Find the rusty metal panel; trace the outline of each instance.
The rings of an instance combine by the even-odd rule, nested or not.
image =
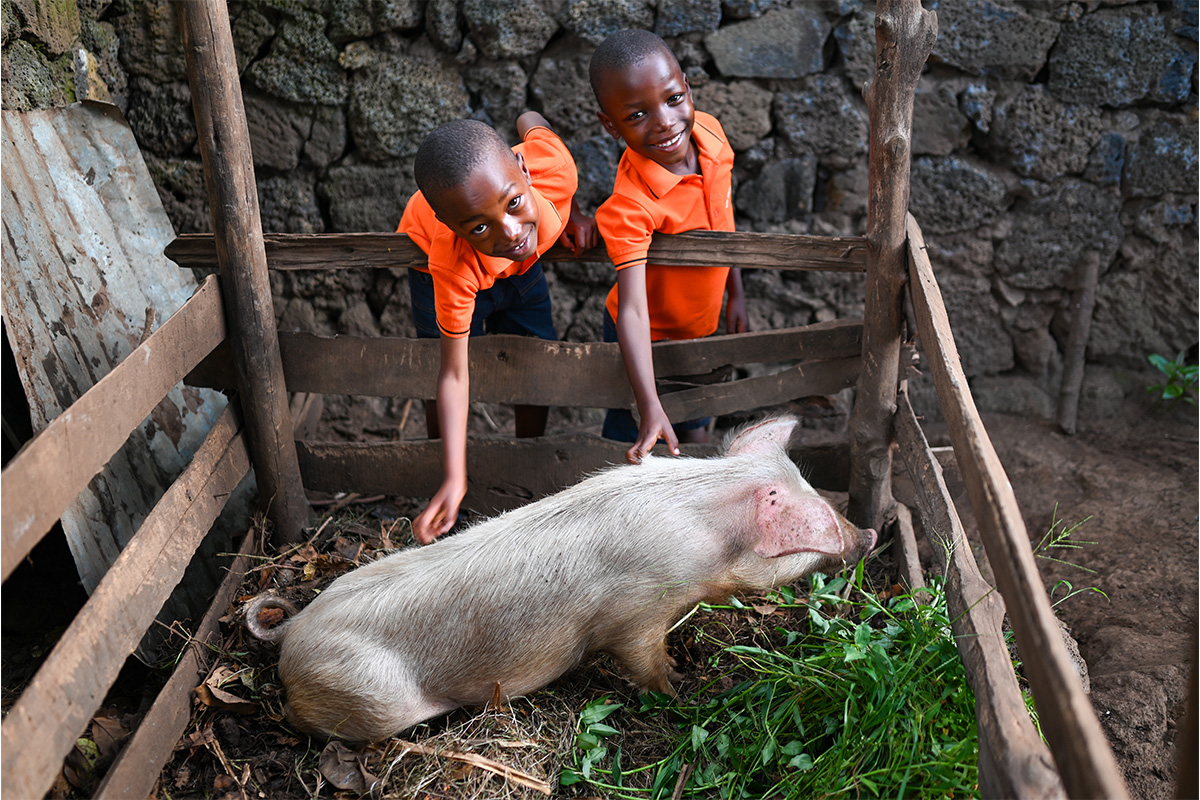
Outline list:
[[[24,113],[2,112],[2,252],[3,318],[29,402],[35,431],[40,430],[108,372],[190,297],[197,285],[192,274],[175,268],[163,255],[163,249],[175,236],[130,129],[115,106],[87,101],[64,108]],[[83,585],[90,593],[171,481],[181,472],[226,404],[223,394],[177,385],[61,519]]]

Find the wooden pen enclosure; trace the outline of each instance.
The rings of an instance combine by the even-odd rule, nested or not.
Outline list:
[[[837,238],[737,233],[657,237],[650,259],[656,263],[866,271],[866,321],[839,320],[798,328],[654,345],[655,373],[664,376],[664,407],[673,418],[728,413],[858,387],[849,441],[798,452],[829,485],[850,489],[852,512],[869,525],[895,518],[895,539],[902,547],[914,537],[908,510],[889,503],[893,449],[920,488],[916,514],[943,563],[957,644],[975,691],[980,738],[980,783],[985,797],[1126,796],[1125,786],[1092,707],[1069,663],[1011,488],[973,404],[918,224],[907,214],[907,138],[915,80],[937,26],[916,0],[894,0],[877,5],[878,65],[871,108],[872,214],[865,237]],[[181,266],[217,268],[191,301],[17,455],[3,473],[3,558],[5,579],[165,392],[189,375],[201,385],[236,386],[244,414],[228,409],[191,463],[131,541],[3,722],[3,791],[17,797],[42,797],[233,488],[252,464],[280,536],[294,539],[306,515],[301,488],[428,496],[440,481],[440,461],[435,442],[332,445],[293,440],[308,404],[295,402],[296,418],[287,413],[287,392],[432,397],[438,342],[276,333],[265,269],[404,269],[421,253],[397,233],[261,237],[256,206],[245,214],[245,137],[224,3],[179,3],[216,226],[216,236],[182,236],[167,252]],[[617,346],[488,336],[470,344],[472,396],[481,400],[595,407],[628,406],[630,395]],[[226,612],[256,543],[248,534],[239,560],[218,592],[167,684],[106,775],[98,797],[146,797],[189,720],[192,690],[208,669],[207,641]],[[530,440],[474,440],[469,443],[470,504],[499,509],[527,501],[621,457],[624,446],[591,436],[547,437]],[[904,392],[902,307],[906,291],[927,361],[1000,594],[981,579],[935,459]],[[1025,708],[1001,627],[1007,610],[1049,746],[1036,733]],[[750,362],[786,365],[770,375],[709,384],[695,377]],[[204,360],[229,341],[233,375]]]

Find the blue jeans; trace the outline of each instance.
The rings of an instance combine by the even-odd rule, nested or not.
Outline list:
[[[512,334],[530,336],[552,341],[557,340],[552,317],[548,286],[540,264],[535,264],[523,274],[497,280],[493,286],[477,293],[470,331],[471,336],[487,334]],[[440,332],[437,326],[432,275],[416,269],[408,269],[408,275],[414,322],[418,338],[439,338]]]
[[[602,436],[608,439],[631,443],[637,441],[639,426],[630,409],[608,409],[602,429]],[[609,343],[618,341],[618,337],[615,322],[606,308],[603,323],[603,341]],[[711,417],[672,424],[677,437],[681,437],[682,432],[705,427],[710,423]]]

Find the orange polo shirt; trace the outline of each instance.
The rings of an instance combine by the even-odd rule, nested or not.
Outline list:
[[[696,230],[734,231],[734,221],[731,193],[731,176],[734,154],[716,117],[696,111],[692,139],[698,150],[700,174],[676,175],[650,159],[626,149],[619,164],[612,196],[599,207],[595,218],[609,255],[617,270],[645,263],[653,232],[678,233]],[[710,335],[717,330],[729,268],[650,265],[646,268],[646,288],[652,341],[689,339]],[[606,308],[615,321],[618,313],[618,287],[614,284],[607,297]]]
[[[416,192],[407,203],[397,230],[408,235],[428,256],[428,271],[433,279],[437,324],[442,334],[456,339],[469,336],[477,292],[492,288],[497,280],[525,273],[560,236],[570,218],[571,202],[579,182],[574,161],[563,140],[546,127],[535,127],[526,132],[524,141],[512,150],[523,155],[533,183],[531,192],[539,207],[538,238],[534,255],[519,264],[501,257],[486,256],[476,250],[438,219],[421,192]]]

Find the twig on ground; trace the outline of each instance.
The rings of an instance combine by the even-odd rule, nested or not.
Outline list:
[[[404,749],[399,758],[409,752],[461,761],[494,773],[509,781],[526,787],[548,796],[551,794],[551,788],[547,782],[537,777],[474,753],[464,753],[448,750],[438,750],[404,740],[397,741]]]

